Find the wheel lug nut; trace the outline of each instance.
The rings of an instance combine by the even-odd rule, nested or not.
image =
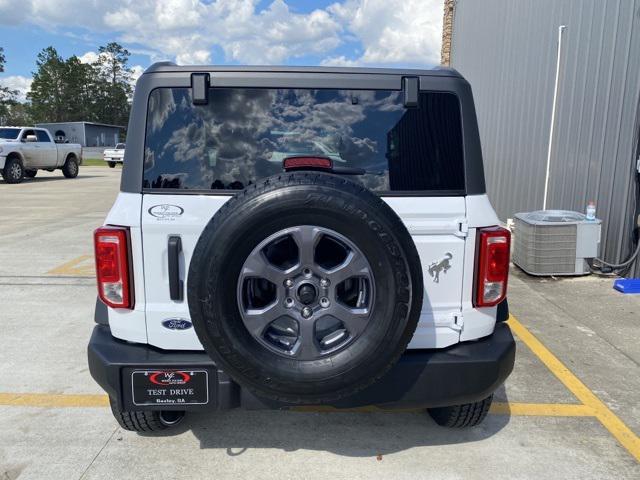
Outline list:
[[[329,307],[330,303],[329,299],[325,297],[322,297],[319,302],[319,303],[322,308],[326,308]]]
[[[293,281],[292,279],[286,279],[284,282],[284,286],[288,288],[290,288],[292,287],[294,282]]]
[[[311,308],[309,307],[304,307],[301,313],[304,318],[309,318],[312,314],[313,313]]]
[[[294,300],[293,299],[289,297],[290,298],[286,298],[284,302],[284,306],[287,308],[291,308],[294,304]]]
[[[328,279],[324,278],[323,277],[320,281],[320,283],[321,287],[325,288],[329,286],[330,285],[330,281]]]
[[[302,272],[305,277],[310,277],[312,275],[312,271],[308,268],[303,269],[303,272]]]

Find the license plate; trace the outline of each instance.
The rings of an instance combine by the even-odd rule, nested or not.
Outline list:
[[[208,372],[204,370],[136,370],[131,373],[132,396],[134,405],[140,406],[149,405],[200,405],[207,404],[209,400],[208,383]]]

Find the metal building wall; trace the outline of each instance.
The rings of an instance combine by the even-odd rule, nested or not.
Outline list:
[[[84,146],[84,129],[82,123],[76,123],[72,122],[68,123],[61,122],[59,123],[40,123],[35,126],[47,129],[51,135],[55,137],[55,133],[60,130],[64,132],[67,140],[71,143],[78,143]]]
[[[86,134],[86,142],[88,147],[96,147],[101,146],[114,147],[118,140],[119,128],[105,125],[96,125],[87,123],[84,126]]]
[[[489,194],[501,218],[505,219],[520,211],[540,209],[543,201],[544,181],[556,64],[558,25],[567,25],[564,34],[548,207],[583,211],[589,199],[596,201],[598,217],[604,220],[602,253],[607,261],[618,261],[630,254],[636,191],[634,151],[640,113],[640,0],[457,0],[454,15],[451,62],[471,83],[477,107]],[[640,275],[640,262],[636,260],[635,275]]]

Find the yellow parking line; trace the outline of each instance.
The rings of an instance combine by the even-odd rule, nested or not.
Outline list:
[[[583,404],[545,404],[523,403],[494,403],[489,413],[500,415],[529,416],[595,416],[602,424],[630,453],[636,460],[640,462],[640,439],[587,387],[550,351],[512,315],[508,322],[513,331],[523,342]],[[0,393],[0,405],[58,408],[73,407],[107,407],[109,403],[107,395],[20,393]],[[296,410],[309,411],[337,411],[329,407],[301,407]],[[374,407],[365,407],[361,409],[350,409],[350,411],[385,411]]]
[[[0,393],[0,405],[51,408],[86,407],[104,407],[109,405],[108,396],[97,394],[55,394],[33,393]],[[501,403],[494,403],[490,411],[493,414],[508,414],[516,416],[593,416],[593,411],[584,405],[566,404]],[[302,406],[293,408],[297,411],[315,412],[414,412],[423,410],[419,409],[386,410],[373,406],[349,409],[338,409],[328,406]]]
[[[640,463],[640,439],[587,387],[549,350],[527,329],[512,315],[508,322],[513,331],[527,346],[571,392],[575,397],[592,410],[593,414],[602,424],[631,454]]]
[[[546,404],[524,403],[504,403],[494,402],[491,407],[489,412],[498,415],[527,416],[559,416],[568,417],[575,416],[579,417],[590,416],[594,416],[593,410],[588,406],[581,404]]]
[[[63,275],[86,276],[95,276],[95,269],[92,261],[88,263],[88,260],[93,260],[93,255],[81,255],[47,272],[48,275]]]
[[[0,405],[19,406],[54,408],[81,407],[103,407],[109,405],[108,396],[99,394],[92,395],[90,394],[55,394],[33,393],[0,393]]]

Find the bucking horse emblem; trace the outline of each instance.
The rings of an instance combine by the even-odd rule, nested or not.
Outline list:
[[[440,277],[440,273],[442,272],[446,273],[451,267],[450,261],[453,257],[451,253],[447,252],[443,258],[438,261],[431,263],[428,268],[429,273],[435,283],[439,283]]]

